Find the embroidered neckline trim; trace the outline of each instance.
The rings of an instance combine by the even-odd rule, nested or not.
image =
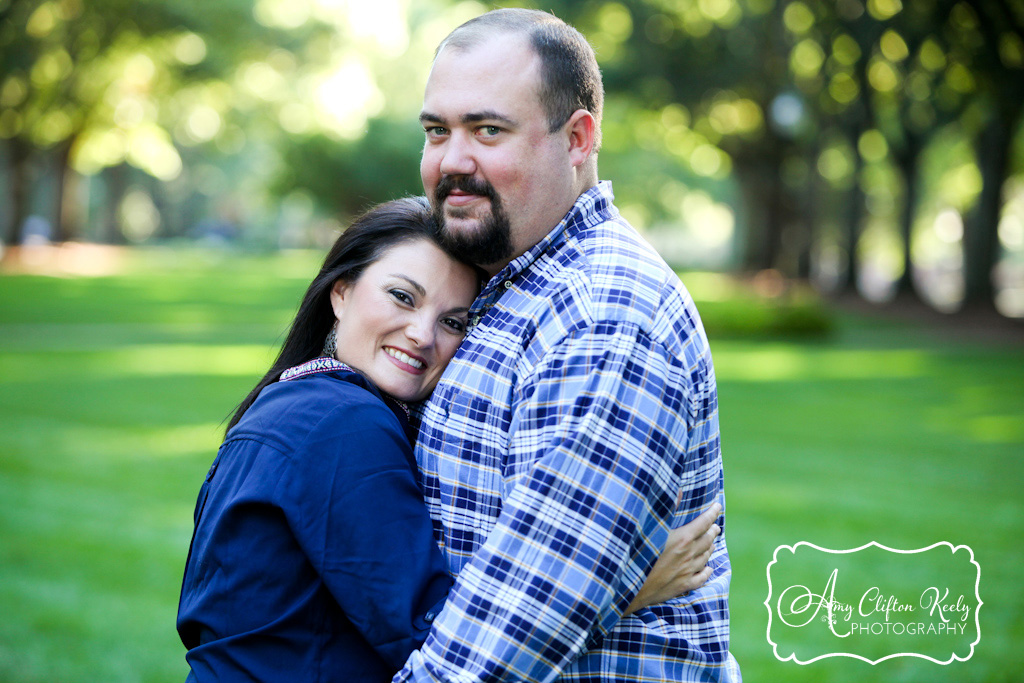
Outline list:
[[[287,369],[280,375],[280,381],[288,381],[315,374],[337,371],[347,371],[359,373],[354,368],[332,357],[322,356],[302,364]],[[382,396],[388,401],[397,405],[409,419],[411,413],[406,403],[387,394],[381,392]]]
[[[350,366],[333,358],[324,356],[316,358],[300,365],[289,368],[282,372],[280,381],[287,381],[314,374],[341,370],[354,371]]]

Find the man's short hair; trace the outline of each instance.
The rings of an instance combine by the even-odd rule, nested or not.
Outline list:
[[[517,8],[506,8],[491,11],[466,22],[451,32],[438,46],[435,57],[447,46],[464,51],[476,46],[495,33],[520,33],[527,37],[532,48],[541,60],[541,82],[539,90],[540,101],[546,112],[550,133],[559,130],[578,109],[585,109],[593,115],[596,123],[594,152],[600,148],[600,128],[604,95],[602,79],[593,49],[580,32],[552,14],[536,10]]]

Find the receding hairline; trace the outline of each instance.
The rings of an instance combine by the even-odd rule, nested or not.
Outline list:
[[[487,39],[497,35],[522,36],[526,44],[532,51],[536,52],[533,46],[533,33],[544,24],[568,25],[553,14],[537,10],[529,10],[521,8],[507,8],[491,11],[466,22],[455,29],[439,44],[435,51],[435,60],[444,48],[450,47],[458,51],[469,51]]]

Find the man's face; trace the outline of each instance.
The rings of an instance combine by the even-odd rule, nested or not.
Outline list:
[[[422,182],[444,231],[464,256],[493,272],[537,243],[562,219],[575,200],[573,167],[569,159],[569,136],[564,130],[549,134],[547,117],[538,97],[540,61],[522,35],[496,34],[465,50],[446,48],[436,58],[427,83],[421,119],[426,135],[421,165]]]

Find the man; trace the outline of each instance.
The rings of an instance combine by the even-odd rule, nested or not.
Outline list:
[[[460,26],[440,45],[427,84],[421,118],[427,136],[421,166],[423,182],[448,242],[492,276],[471,311],[472,329],[424,410],[416,452],[435,533],[458,580],[422,649],[414,653],[395,680],[440,681],[642,681],[739,680],[739,670],[728,651],[728,588],[731,572],[723,532],[710,559],[711,580],[689,595],[622,617],[672,529],[723,499],[715,378],[706,339],[691,298],[671,270],[617,213],[608,183],[598,183],[597,165],[603,90],[593,51],[580,34],[549,14],[527,10],[496,10]]]

